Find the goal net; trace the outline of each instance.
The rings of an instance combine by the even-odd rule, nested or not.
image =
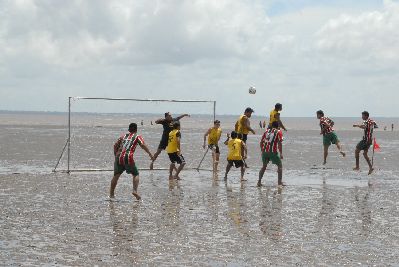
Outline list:
[[[182,137],[181,142],[181,148],[187,164],[185,168],[198,169],[212,169],[209,160],[201,161],[206,151],[202,147],[204,134],[208,128],[212,126],[215,119],[216,101],[206,100],[173,100],[151,99],[111,98],[89,97],[68,97],[68,117],[66,133],[66,141],[53,171],[73,172],[78,171],[112,171],[114,162],[113,145],[120,136],[128,132],[128,125],[133,122],[138,125],[138,134],[142,136],[153,155],[156,152],[163,132],[163,126],[154,122],[159,119],[163,119],[165,112],[171,112],[173,119],[184,114],[190,114],[189,118],[185,117],[180,120]],[[149,169],[150,160],[146,152],[138,146],[133,157],[139,169],[144,170]],[[170,162],[166,152],[162,151],[154,164],[154,169],[168,169]]]

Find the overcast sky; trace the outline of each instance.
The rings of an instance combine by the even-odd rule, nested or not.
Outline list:
[[[85,96],[172,99],[209,99],[217,101],[217,114],[240,114],[247,105],[253,107],[258,115],[267,114],[277,101],[283,104],[283,116],[314,116],[316,110],[323,109],[328,116],[360,116],[360,111],[367,110],[374,116],[399,116],[399,2],[391,0],[263,0],[153,0],[118,0],[66,1],[0,0],[0,110],[67,111],[67,96]],[[248,95],[249,86],[256,86],[257,95]]]

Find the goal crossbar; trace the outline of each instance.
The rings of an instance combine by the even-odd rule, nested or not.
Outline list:
[[[66,143],[54,168],[52,172],[56,172],[61,159],[66,149],[67,149],[67,170],[62,171],[69,173],[74,170],[70,170],[70,162],[71,132],[71,100],[77,100],[81,99],[92,100],[98,100],[121,101],[128,101],[151,102],[163,102],[186,103],[213,103],[213,120],[217,119],[216,118],[216,100],[186,100],[164,99],[148,99],[126,98],[121,98],[99,97],[92,97],[72,96],[68,96],[68,135]],[[87,169],[86,171],[93,171],[93,169]],[[199,171],[199,167],[195,169]],[[80,169],[79,171],[85,171],[81,169]],[[98,171],[96,168],[94,171]]]

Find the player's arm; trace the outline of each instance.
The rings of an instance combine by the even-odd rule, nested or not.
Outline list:
[[[115,142],[114,147],[114,155],[116,156],[118,152],[120,149],[122,143],[122,139],[121,137]]]
[[[203,142],[203,147],[205,150],[206,142],[206,138],[210,133],[211,129],[210,127],[204,135]]]
[[[179,120],[185,117],[190,117],[190,115],[188,114],[185,114],[181,115],[177,117],[176,116],[176,120]]]
[[[154,122],[157,124],[162,124],[167,120],[163,119],[159,119]]]
[[[178,148],[177,154],[179,155],[181,154],[180,139],[180,133],[177,133],[176,136],[176,140],[177,150]]]
[[[283,159],[283,152],[282,145],[283,137],[281,131],[280,132],[278,144],[278,149],[280,153],[280,158]]]
[[[251,128],[249,119],[247,118],[245,118],[244,123],[247,129],[254,134],[255,134],[255,131]]]
[[[353,125],[353,127],[357,127],[363,129],[365,129],[367,127],[363,124],[357,124]]]
[[[227,134],[227,138],[224,142],[225,145],[228,145],[228,140],[229,142],[230,136],[228,132]]]
[[[153,156],[148,147],[145,143],[141,143],[139,144],[142,149],[148,154],[151,160],[153,160]]]
[[[265,141],[265,137],[266,133],[265,132],[262,136],[260,143],[260,146],[261,152],[264,145]]]
[[[287,131],[287,130],[283,124],[280,118],[280,114],[278,113],[275,114],[275,120],[276,118],[278,122],[280,127],[285,131]]]

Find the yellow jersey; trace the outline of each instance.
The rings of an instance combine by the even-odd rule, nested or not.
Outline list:
[[[235,127],[235,131],[238,133],[244,134],[248,134],[249,133],[249,129],[245,126],[244,121],[246,119],[248,119],[246,115],[241,115],[236,123]]]
[[[180,147],[178,145],[177,139],[180,138],[180,132],[178,129],[174,129],[169,133],[168,144],[166,148],[167,153],[174,153],[180,151]]]
[[[208,145],[214,144],[212,145],[217,145],[219,140],[221,136],[222,130],[219,128],[211,128],[211,130],[208,136]]]
[[[276,121],[277,121],[279,120],[275,118],[276,113],[277,114],[280,114],[278,110],[277,112],[274,108],[270,113],[269,126],[271,127],[273,122]]]
[[[233,139],[229,140],[227,145],[228,147],[228,153],[227,160],[242,160],[241,147],[242,149],[242,140],[241,140],[237,138],[235,139]]]

